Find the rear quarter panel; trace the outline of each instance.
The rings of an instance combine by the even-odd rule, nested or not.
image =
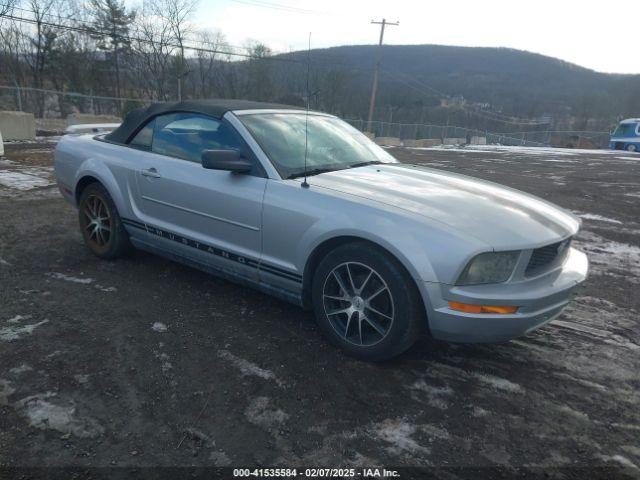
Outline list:
[[[85,135],[65,135],[58,144],[54,156],[54,164],[57,182],[64,197],[71,203],[77,206],[75,194],[78,183],[83,178],[90,175],[104,185],[112,197],[121,216],[132,215],[131,209],[127,168],[134,159],[136,151],[126,147],[98,140],[91,134]]]

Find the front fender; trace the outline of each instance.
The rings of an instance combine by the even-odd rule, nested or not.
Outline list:
[[[475,238],[463,236],[459,232],[437,222],[431,222],[420,217],[384,207],[352,202],[346,204],[338,199],[327,196],[323,202],[332,215],[325,215],[318,218],[304,231],[297,247],[295,263],[299,270],[303,271],[307,261],[316,249],[326,242],[338,237],[357,237],[376,244],[390,252],[406,269],[416,281],[453,283],[462,266],[471,258],[481,252],[491,250],[489,246]],[[337,202],[334,207],[327,204]]]

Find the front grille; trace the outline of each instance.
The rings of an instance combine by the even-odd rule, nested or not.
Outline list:
[[[563,261],[569,249],[571,238],[570,238],[563,241],[541,247],[533,250],[533,251],[528,264],[525,270],[525,276],[529,277],[537,275],[549,270],[558,265]]]

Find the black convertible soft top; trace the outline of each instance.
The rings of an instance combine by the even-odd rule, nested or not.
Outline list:
[[[303,109],[300,107],[271,103],[257,102],[245,100],[223,99],[211,99],[209,100],[188,100],[177,102],[164,102],[152,104],[148,107],[135,109],[128,114],[120,126],[104,137],[107,141],[118,143],[125,143],[144,125],[152,118],[161,114],[175,112],[189,112],[202,114],[220,119],[226,112],[240,110],[269,109]]]

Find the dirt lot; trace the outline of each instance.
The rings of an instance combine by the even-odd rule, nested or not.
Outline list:
[[[443,478],[481,477],[497,466],[507,469],[526,467],[555,478],[587,478],[596,475],[591,468],[608,466],[600,475],[640,477],[640,155],[609,152],[505,148],[393,150],[398,159],[489,179],[547,198],[581,215],[585,222],[576,244],[589,253],[593,271],[581,295],[559,319],[529,336],[501,345],[452,345],[425,338],[401,358],[381,365],[362,363],[343,356],[323,340],[310,315],[293,306],[183,266],[141,252],[114,262],[99,261],[83,246],[74,209],[63,202],[52,182],[52,138],[32,144],[6,145],[6,157],[0,160],[0,466],[317,466],[445,467]]]

